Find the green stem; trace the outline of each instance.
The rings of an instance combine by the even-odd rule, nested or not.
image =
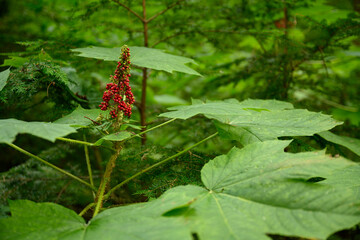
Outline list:
[[[176,120],[176,118],[172,119],[171,119],[163,123],[153,127],[144,131],[134,135],[126,139],[124,139],[124,141],[132,139],[132,138],[140,136],[146,133],[156,129],[163,126]]]
[[[88,146],[86,145],[84,145],[85,156],[86,160],[87,168],[89,176],[91,187],[92,185],[95,189],[93,179],[91,166],[89,156]],[[84,133],[84,140],[86,143],[86,136]]]
[[[128,178],[114,187],[110,190],[108,191],[103,200],[104,200],[108,199],[113,192],[117,189],[124,185],[133,179],[146,172],[173,159],[185,153],[195,147],[212,138],[219,134],[217,132],[204,139],[191,146],[176,154],[157,163],[139,172]]]
[[[89,204],[77,215],[82,216],[91,208],[96,204],[94,202]]]
[[[7,143],[8,145],[22,153],[32,158],[41,162],[58,171],[80,182],[84,184],[94,190],[96,190],[93,186],[85,181],[74,175],[54,165],[39,157],[34,155],[19,147],[11,143]]]

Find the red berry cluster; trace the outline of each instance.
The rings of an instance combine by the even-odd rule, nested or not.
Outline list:
[[[132,105],[135,101],[133,93],[131,92],[131,88],[129,84],[130,70],[130,49],[126,46],[122,46],[122,53],[120,61],[118,63],[117,67],[113,76],[110,76],[112,83],[107,83],[106,90],[103,95],[103,102],[99,106],[102,110],[106,110],[110,107],[110,114],[112,118],[116,118],[119,112],[123,112],[124,116],[130,117],[132,113]],[[111,98],[115,104],[111,107],[109,103]]]

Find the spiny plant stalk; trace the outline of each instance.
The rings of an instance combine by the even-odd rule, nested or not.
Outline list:
[[[98,214],[102,205],[104,199],[104,195],[106,188],[107,184],[110,182],[111,176],[112,171],[116,164],[116,161],[118,157],[120,154],[122,148],[122,144],[120,143],[116,143],[115,145],[115,149],[117,150],[110,158],[106,166],[106,169],[99,188],[97,193],[95,203],[96,201],[96,205],[93,216],[94,217]]]
[[[114,187],[110,190],[108,192],[105,196],[104,198],[105,200],[108,199],[115,190],[121,187],[133,179],[137,177],[142,174],[147,172],[154,168],[155,168],[179,156],[187,152],[193,148],[205,142],[218,135],[218,132],[217,132],[213,134],[204,139],[185,149],[180,152],[165,159],[152,165],[149,167],[138,172],[125,180]]]
[[[159,166],[164,164],[177,157],[185,153],[203,143],[213,138],[218,135],[218,132],[217,132],[213,134],[204,139],[185,149],[180,152],[169,157],[161,161],[154,164],[147,168],[140,171],[128,178],[123,181],[111,189],[103,196],[102,200],[104,201],[108,199],[114,191],[126,184],[135,178]],[[79,214],[80,217],[84,214],[96,204],[94,203],[89,203]],[[100,211],[100,206],[99,208],[97,211]],[[167,123],[171,121],[166,122]]]
[[[106,89],[103,95],[103,102],[99,106],[103,111],[110,110],[109,116],[113,121],[112,127],[114,132],[116,132],[120,129],[124,116],[130,118],[132,113],[132,105],[135,100],[129,84],[130,70],[130,50],[125,44],[121,50],[121,56],[114,74],[110,76],[111,83],[107,83]],[[116,164],[116,161],[121,152],[122,146],[122,142],[114,142],[113,144],[115,151],[109,160],[106,166],[105,172],[96,195],[96,199],[95,200],[96,204],[94,212],[94,218],[98,213],[102,206],[105,191],[107,186],[110,181],[112,171]]]

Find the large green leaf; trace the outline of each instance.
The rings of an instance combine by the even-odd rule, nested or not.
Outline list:
[[[161,204],[157,203],[153,204],[136,204],[124,207],[114,208],[103,212],[90,221],[90,223],[86,231],[85,240],[96,240],[100,239],[115,240],[119,239],[136,240],[166,240],[170,239],[175,240],[191,240],[191,234],[187,229],[180,219],[171,219],[161,216],[162,210],[166,211],[175,206],[176,202]]]
[[[203,114],[208,118],[218,120],[215,123],[221,136],[240,141],[244,145],[255,142],[275,139],[282,136],[305,136],[312,135],[319,132],[330,129],[342,123],[336,121],[329,116],[319,113],[312,112],[302,109],[293,109],[293,106],[289,103],[273,100],[248,100],[241,102],[232,99],[224,101],[202,103],[197,102],[189,106],[181,106],[170,108],[173,111],[162,114],[159,116],[173,118],[186,119],[199,114]]]
[[[96,119],[103,111],[100,109],[85,109],[83,108],[79,105],[73,112],[55,121],[54,123],[65,124],[71,124],[72,126],[81,127],[85,127],[93,123],[91,120],[96,121]]]
[[[324,239],[334,232],[350,227],[360,222],[360,200],[354,189],[359,186],[359,181],[349,181],[349,179],[356,178],[360,168],[358,164],[342,158],[335,158],[325,155],[324,151],[293,154],[282,151],[290,142],[274,140],[250,144],[242,149],[234,148],[227,154],[217,157],[205,165],[201,172],[204,187],[194,186],[180,186],[169,190],[158,199],[150,202],[115,208],[103,211],[86,225],[74,212],[53,204],[37,204],[26,201],[16,201],[16,208],[11,205],[12,217],[0,220],[0,238],[7,239],[35,239],[92,239],[171,239],[175,240],[191,239],[191,235],[196,235],[200,239],[212,240],[225,239],[254,240],[271,240],[266,234],[272,234],[310,238]],[[318,182],[313,179],[325,179],[327,180]],[[47,215],[51,210],[52,218]]]
[[[15,139],[17,134],[25,133],[34,135],[41,138],[54,142],[56,138],[65,136],[71,133],[76,132],[76,130],[68,124],[45,123],[43,122],[27,122],[15,119],[0,119],[0,143],[12,143]]]
[[[171,73],[174,71],[186,73],[200,76],[200,74],[194,70],[184,64],[191,63],[196,64],[195,61],[189,58],[174,55],[166,53],[162,50],[143,47],[135,47],[133,46],[128,48],[130,48],[131,56],[131,63],[137,66],[142,67],[165,71]],[[121,48],[115,48],[93,47],[89,47],[85,48],[81,48],[71,49],[75,52],[80,52],[79,56],[91,58],[101,59],[107,61],[118,61],[121,53]]]
[[[0,73],[0,91],[4,88],[7,82],[8,77],[10,73],[10,69],[6,69],[8,70],[5,70],[1,72]]]
[[[328,131],[324,131],[317,134],[326,140],[345,147],[347,148],[359,156],[360,156],[360,141],[359,139],[343,136],[339,136],[335,134]]]

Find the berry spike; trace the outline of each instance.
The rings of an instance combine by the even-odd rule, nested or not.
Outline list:
[[[130,70],[130,50],[125,44],[120,51],[122,51],[120,59],[117,64],[117,67],[113,75],[110,76],[111,83],[106,84],[106,90],[103,95],[103,102],[99,106],[101,110],[105,110],[110,109],[110,115],[112,118],[116,118],[119,116],[125,116],[129,118],[131,117],[132,110],[132,106],[135,101],[134,96],[132,92],[129,84]],[[113,100],[113,102],[109,101]]]

